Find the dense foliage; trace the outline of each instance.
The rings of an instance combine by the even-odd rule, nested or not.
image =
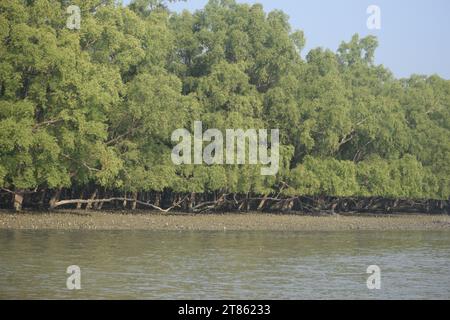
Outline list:
[[[305,42],[302,32],[291,30],[287,15],[279,11],[266,13],[261,5],[238,4],[232,0],[211,0],[204,9],[196,12],[171,13],[161,0],[137,0],[127,8],[110,0],[70,0],[82,9],[81,30],[69,30],[66,26],[68,1],[48,0],[1,0],[0,5],[0,186],[3,191],[2,200],[14,198],[20,204],[23,199],[59,197],[61,189],[71,199],[91,199],[120,194],[159,205],[158,195],[170,192],[175,200],[187,194],[193,203],[195,194],[212,194],[215,200],[221,195],[296,196],[375,197],[410,199],[448,199],[450,194],[450,81],[436,76],[413,76],[408,79],[397,79],[385,67],[373,64],[378,39],[371,36],[362,39],[357,35],[342,44],[336,53],[320,48],[310,51],[303,60],[301,55]],[[277,177],[264,177],[257,166],[175,166],[171,160],[171,133],[177,128],[191,128],[195,120],[201,120],[207,128],[280,128],[282,167]]]

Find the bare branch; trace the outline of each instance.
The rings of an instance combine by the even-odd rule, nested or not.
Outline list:
[[[158,210],[162,212],[167,213],[174,209],[175,208],[179,207],[187,198],[186,196],[184,199],[176,203],[171,207],[166,209],[164,209],[158,206],[152,204],[148,202],[143,202],[135,199],[125,198],[113,198],[105,199],[85,200],[81,199],[71,200],[63,200],[59,201],[54,204],[53,208],[55,208],[66,205],[75,204],[89,204],[102,203],[100,202],[106,203],[110,203],[116,201],[120,201],[135,202],[138,204],[152,208]]]

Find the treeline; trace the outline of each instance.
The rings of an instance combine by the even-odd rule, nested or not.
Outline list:
[[[361,38],[357,35],[340,46],[336,53],[320,48],[311,50],[303,60],[301,53],[306,42],[302,32],[291,30],[287,15],[280,11],[266,13],[261,5],[238,4],[232,0],[211,0],[202,11],[171,13],[163,2],[155,0],[136,0],[126,8],[112,0],[1,0],[0,6],[0,205],[21,210],[23,206],[37,208],[150,208],[166,211],[174,209],[198,212],[217,210],[385,211],[410,210],[448,212],[450,188],[450,81],[435,75],[396,79],[388,69],[373,62],[378,40],[372,36]],[[178,128],[190,128],[200,119],[206,128],[281,129],[281,168],[277,176],[261,176],[259,166],[175,166],[171,160],[171,133]],[[71,30],[66,27],[68,4],[81,7],[81,30]]]

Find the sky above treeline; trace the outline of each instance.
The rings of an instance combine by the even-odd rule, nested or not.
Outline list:
[[[262,3],[267,12],[277,9],[282,10],[290,16],[290,21],[293,29],[299,29],[305,32],[307,43],[303,56],[313,48],[322,47],[336,50],[342,41],[349,41],[354,33],[358,33],[362,36],[371,34],[377,36],[379,40],[379,47],[376,54],[376,63],[385,65],[399,78],[408,77],[412,74],[437,74],[446,79],[450,79],[450,0],[307,0],[238,0],[239,3]],[[371,4],[379,7],[381,11],[381,30],[370,30],[366,27],[369,16],[367,9]],[[168,5],[171,10],[179,12],[185,9],[192,11],[203,8],[209,0],[186,0],[188,1]],[[123,4],[127,4],[132,0],[123,0]]]

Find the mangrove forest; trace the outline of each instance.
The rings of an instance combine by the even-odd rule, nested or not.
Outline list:
[[[303,32],[291,28],[288,15],[280,11],[266,12],[261,4],[240,4],[232,0],[210,0],[202,10],[171,12],[168,1],[136,0],[127,6],[111,0],[1,0],[0,5],[0,208],[15,210],[54,210],[58,209],[179,211],[195,213],[236,211],[307,212],[399,212],[450,213],[450,81],[435,75],[416,75],[400,79],[384,66],[375,63],[377,37],[356,35],[343,41],[336,52],[321,47],[304,52],[306,40]],[[261,176],[261,165],[240,164],[228,165],[176,165],[170,160],[173,148],[172,133],[181,128],[193,130],[195,121],[201,121],[205,129],[280,129],[279,170],[274,176]],[[80,8],[79,28],[69,28],[70,5]]]

